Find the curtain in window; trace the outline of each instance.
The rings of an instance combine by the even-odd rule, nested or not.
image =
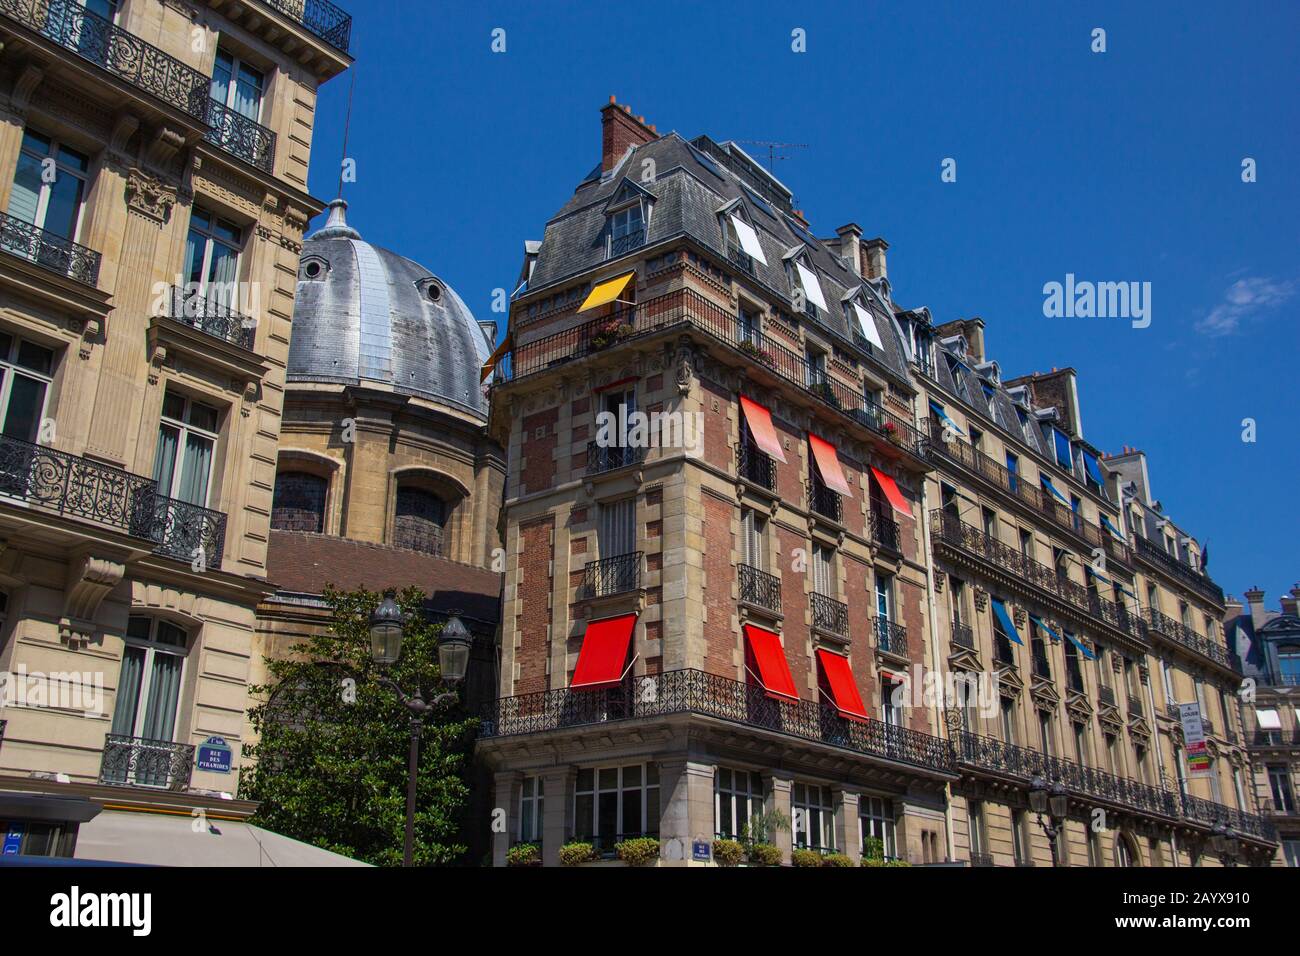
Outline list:
[[[205,296],[228,307],[234,307],[235,285],[237,271],[238,251],[215,241],[212,245],[212,258],[208,278],[210,289]]]
[[[260,73],[241,63],[235,90],[235,96],[233,106],[236,112],[256,122],[260,119],[260,107],[262,96],[263,77]]]
[[[229,102],[229,91],[232,78],[233,66],[233,60],[231,56],[223,51],[218,51],[213,70],[211,90],[211,99],[224,107]]]
[[[183,501],[206,508],[208,501],[208,487],[213,451],[213,446],[211,440],[191,433],[187,438],[185,455],[177,497]]]
[[[628,554],[635,552],[635,510],[635,502],[633,498],[601,506],[601,521],[598,531],[598,543],[602,559]]]
[[[183,658],[179,655],[154,652],[148,699],[141,736],[147,740],[173,741],[179,697]]]
[[[174,472],[178,448],[179,432],[176,428],[165,424],[160,427],[158,443],[156,450],[154,472],[153,477],[161,495],[166,496],[171,495]]]
[[[41,178],[42,169],[40,159],[24,152],[20,154],[8,208],[8,215],[30,224],[36,224],[42,183]]]
[[[832,570],[833,566],[833,559],[827,548],[817,547],[814,553],[814,589],[817,593],[827,596],[835,595]]]
[[[146,652],[142,647],[127,646],[124,651],[110,733],[117,735],[134,736]]]
[[[203,279],[203,263],[206,240],[204,236],[194,231],[190,231],[187,238],[184,273],[188,284],[201,286]]]

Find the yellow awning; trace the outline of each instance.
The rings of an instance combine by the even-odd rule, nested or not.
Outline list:
[[[635,273],[630,272],[598,284],[594,287],[582,305],[577,311],[581,313],[609,303],[615,301],[631,279]]]
[[[491,375],[501,358],[511,348],[511,336],[506,336],[481,368],[480,385]]]

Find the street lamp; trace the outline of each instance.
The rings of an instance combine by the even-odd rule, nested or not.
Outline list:
[[[1028,797],[1030,807],[1049,842],[1053,867],[1058,866],[1057,841],[1069,812],[1069,795],[1063,786],[1058,783],[1049,786],[1043,777],[1036,776],[1031,779]],[[1043,820],[1046,813],[1048,820]]]
[[[1214,852],[1223,860],[1231,857],[1234,849],[1234,835],[1232,831],[1222,820],[1215,824],[1210,837],[1210,843]]]
[[[454,690],[447,691],[426,702],[422,690],[418,686],[413,694],[408,694],[390,678],[380,675],[380,682],[392,689],[410,713],[410,738],[403,863],[405,867],[413,866],[414,844],[414,825],[420,737],[425,716],[436,709],[453,704],[458,698]],[[378,665],[385,667],[396,663],[400,656],[406,618],[397,603],[395,591],[390,589],[385,592],[382,602],[371,614],[369,620],[372,659]],[[464,679],[467,670],[472,637],[454,611],[442,628],[438,641],[440,673],[444,682],[453,688]]]

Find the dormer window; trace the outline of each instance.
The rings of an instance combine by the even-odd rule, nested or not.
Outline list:
[[[651,211],[651,195],[631,182],[625,179],[607,208],[608,257],[613,258],[623,255],[642,246],[646,239],[646,229]]]
[[[795,259],[793,266],[791,280],[793,291],[802,291],[805,313],[810,317],[816,319],[818,315],[817,311],[819,307],[823,312],[830,313],[814,269],[809,265]]]
[[[945,353],[945,355],[957,394],[963,401],[970,402],[964,373],[969,369],[953,355]]]
[[[768,264],[755,229],[739,215],[737,210],[723,215],[722,226],[726,242],[728,257],[730,261],[752,275],[755,271],[754,260],[760,261],[764,266]]]

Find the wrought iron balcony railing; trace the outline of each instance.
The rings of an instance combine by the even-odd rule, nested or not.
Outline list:
[[[848,636],[848,609],[846,604],[825,595],[813,591],[810,596],[810,604],[812,615],[813,627],[840,636]]]
[[[970,866],[974,868],[989,868],[994,867],[994,860],[992,855],[988,853],[971,853],[970,858]]]
[[[934,542],[954,547],[966,552],[978,560],[989,562],[1018,579],[1023,583],[1064,601],[1094,618],[1128,634],[1134,634],[1136,627],[1127,612],[1089,592],[1087,588],[1057,573],[1056,569],[1044,565],[948,512],[938,509],[931,512]]]
[[[1049,680],[1052,679],[1050,664],[1044,650],[1036,648],[1032,654],[1033,666],[1033,671],[1036,676]]]
[[[1224,598],[1222,589],[1208,575],[1194,569],[1175,558],[1158,545],[1142,536],[1136,536],[1136,556],[1161,569],[1219,605],[1223,604]]]
[[[190,784],[195,747],[191,745],[111,734],[107,734],[105,739],[99,776],[99,783],[126,786],[135,786],[180,791],[187,790]]]
[[[348,54],[352,24],[352,16],[326,0],[263,0],[267,5],[302,25],[307,30],[341,52]]]
[[[970,626],[960,622],[954,621],[951,626],[952,640],[957,645],[971,650],[975,649],[975,642],[973,630]]]
[[[174,321],[184,324],[217,339],[250,351],[255,347],[256,320],[233,309],[216,298],[201,296],[196,290],[173,286],[166,300],[166,316]]]
[[[1275,825],[1256,814],[1234,809],[1212,801],[1183,793],[1181,799],[1183,815],[1186,819],[1210,827],[1222,824],[1235,833],[1266,841],[1277,842],[1277,829]]]
[[[219,569],[223,558],[226,515],[159,495],[154,480],[39,445],[0,435],[0,494],[55,513],[106,525],[154,544],[154,553],[191,563],[201,554],[206,569]]]
[[[869,514],[868,525],[871,538],[874,542],[884,548],[897,553],[901,553],[900,542],[900,531],[898,523],[891,518],[887,517],[879,510],[872,510]]]
[[[1248,746],[1255,749],[1275,749],[1300,747],[1300,731],[1268,730],[1256,729],[1250,739]]]
[[[1154,632],[1222,666],[1232,667],[1226,647],[1198,634],[1190,628],[1155,609],[1148,607],[1145,614],[1144,629]]]
[[[768,490],[776,490],[776,469],[774,459],[751,443],[737,445],[737,474],[741,478]]]
[[[1114,689],[1105,685],[1099,685],[1098,690],[1099,699],[1101,703],[1111,706],[1117,706],[1117,701]]]
[[[1033,486],[1022,477],[1009,471],[1005,465],[991,458],[954,434],[946,434],[941,421],[930,417],[927,428],[932,449],[1010,497],[1046,516],[1058,527],[1085,541],[1090,549],[1102,549],[1108,558],[1130,567],[1132,563],[1132,555],[1127,545],[1099,526],[1088,523],[1075,511],[1038,487]]]
[[[210,80],[201,73],[73,0],[0,0],[0,14],[21,24],[44,38],[203,123],[207,122]]]
[[[617,258],[643,246],[646,241],[646,232],[644,228],[627,233],[617,238],[610,238],[609,258]]]
[[[814,475],[809,487],[809,509],[815,513],[838,523],[842,523],[842,499],[840,495],[826,486]]]
[[[67,277],[91,287],[97,286],[102,254],[0,211],[0,249],[29,261],[57,274]]]
[[[1008,637],[1003,634],[999,631],[995,631],[994,640],[995,660],[999,663],[1008,665],[1013,668],[1016,668],[1015,653],[1012,644]]]
[[[496,366],[495,384],[507,382],[563,365],[609,347],[608,330],[613,326],[630,330],[619,337],[619,342],[686,323],[745,354],[750,360],[823,402],[859,425],[865,426],[916,457],[924,457],[928,445],[906,418],[867,400],[862,393],[831,376],[820,375],[810,365],[806,357],[757,332],[754,327],[694,290],[680,289],[565,330],[519,344]]]
[[[907,630],[905,626],[881,617],[874,617],[873,624],[879,650],[900,657],[908,657]]]
[[[605,597],[635,590],[641,586],[641,569],[643,552],[633,552],[589,562],[585,566],[584,589],[587,597]]]
[[[737,567],[738,573],[740,601],[780,614],[782,605],[780,578],[748,565],[742,564]]]
[[[753,257],[734,244],[728,244],[727,250],[728,258],[735,266],[751,276],[755,275],[755,269]]]
[[[275,132],[238,112],[211,100],[207,119],[210,129],[204,138],[209,142],[248,164],[269,174],[274,172],[274,162],[277,136]]]
[[[1130,694],[1127,699],[1128,713],[1130,717],[1138,717],[1140,718],[1144,716],[1144,709],[1141,698],[1135,695]]]
[[[1084,679],[1081,671],[1077,663],[1069,663],[1069,659],[1067,659],[1067,681],[1069,689],[1079,693],[1085,693],[1085,688]]]
[[[484,708],[480,729],[481,738],[513,736],[624,720],[649,719],[683,713],[696,714],[941,773],[953,773],[956,763],[951,743],[938,737],[873,719],[863,722],[844,719],[832,706],[809,700],[791,701],[772,699],[763,688],[699,670],[688,669],[628,678],[617,686],[596,690],[553,690],[498,699]]]
[[[145,536],[158,543],[154,553],[187,563],[200,565],[202,569],[220,569],[223,560],[227,516],[223,513],[160,495],[155,495],[152,512],[152,525]]]
[[[1004,742],[996,738],[959,731],[956,739],[958,758],[964,764],[1027,781],[1037,776],[1042,777],[1050,784],[1060,784],[1076,795],[1105,799],[1130,808],[1171,817],[1178,817],[1178,801],[1175,793],[1078,764],[1072,761],[1046,755],[1039,751]]]
[[[642,462],[645,456],[645,448],[639,447],[603,446],[592,440],[587,447],[586,475],[595,475]]]

